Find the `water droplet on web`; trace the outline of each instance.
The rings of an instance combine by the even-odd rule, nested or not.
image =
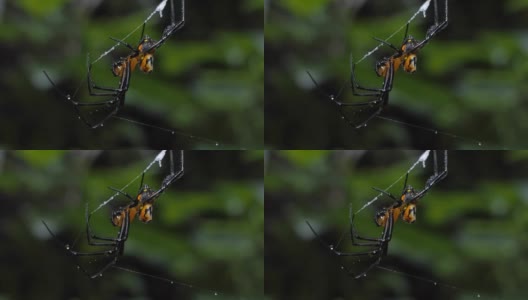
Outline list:
[[[66,250],[70,250],[70,245],[68,244],[65,245]]]
[[[334,245],[329,245],[329,249],[332,250],[334,250]]]
[[[215,146],[217,146],[218,148],[219,144],[218,141],[217,143],[216,141]]]
[[[482,143],[480,142],[478,142],[478,146],[482,146]]]
[[[436,129],[434,133],[437,134],[438,134],[438,131]]]
[[[480,294],[477,294],[477,298],[480,298]]]
[[[436,287],[437,283],[437,282],[433,282],[433,283]]]
[[[174,285],[174,281],[170,281],[171,286],[173,283]]]
[[[99,277],[103,277],[103,276],[102,272],[100,275],[99,273]]]
[[[214,296],[218,296],[218,294],[215,290],[214,295]]]
[[[173,131],[170,132],[172,133],[170,134],[175,135],[175,132]]]

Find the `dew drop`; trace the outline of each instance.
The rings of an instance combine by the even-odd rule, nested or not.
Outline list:
[[[433,282],[433,283],[436,287],[437,283],[437,282]]]
[[[334,245],[329,245],[329,249],[332,250],[334,250]]]
[[[174,283],[174,281],[170,281],[170,284],[173,285]]]
[[[172,133],[170,134],[175,135],[175,132],[173,131],[170,132]]]
[[[340,116],[342,117],[340,118],[344,120],[346,118],[344,116]]]
[[[437,132],[439,131],[435,130],[435,135],[439,133]]]
[[[478,142],[478,146],[482,146],[482,143],[480,142]]]
[[[68,244],[65,245],[66,250],[70,250],[70,245]]]
[[[215,290],[214,295],[214,296],[218,296],[218,294]]]
[[[219,144],[218,141],[217,143],[216,141],[215,146],[217,146],[218,148]]]
[[[103,277],[103,276],[102,272],[100,275],[99,273],[99,277]]]
[[[477,298],[480,298],[480,294],[477,294]]]
[[[365,273],[364,272],[363,277],[367,277],[367,274]]]
[[[367,124],[364,124],[363,127],[367,127]]]

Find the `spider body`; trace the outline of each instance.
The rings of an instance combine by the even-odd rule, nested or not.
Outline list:
[[[382,258],[388,254],[388,247],[392,237],[394,224],[400,217],[407,223],[414,223],[416,220],[417,204],[431,188],[446,177],[448,173],[448,160],[447,151],[444,151],[444,170],[438,171],[437,156],[436,151],[434,151],[434,174],[430,176],[422,190],[417,190],[407,184],[408,172],[406,176],[401,195],[398,199],[386,191],[377,188],[373,188],[393,200],[392,204],[381,209],[375,214],[374,220],[376,225],[383,228],[383,231],[380,238],[364,237],[358,234],[354,225],[354,214],[350,210],[350,238],[353,245],[363,247],[370,247],[370,250],[359,252],[344,252],[336,250],[336,247],[327,244],[312,227],[307,221],[307,223],[312,232],[322,245],[330,250],[333,255],[340,257],[365,257],[374,258],[373,263],[360,273],[356,274],[347,267],[342,265],[341,268],[356,279],[364,276],[373,268],[379,265]]]

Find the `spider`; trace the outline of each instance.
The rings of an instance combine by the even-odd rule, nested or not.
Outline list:
[[[84,123],[91,128],[95,128],[103,126],[104,122],[118,113],[119,109],[124,106],[126,92],[129,88],[131,72],[135,70],[138,64],[140,70],[146,73],[151,73],[154,68],[154,53],[169,37],[184,26],[185,22],[185,0],[181,1],[181,19],[176,22],[173,1],[171,0],[171,24],[166,26],[159,41],[154,40],[144,33],[146,23],[143,24],[140,40],[136,48],[122,40],[111,38],[113,40],[126,47],[133,52],[127,56],[121,58],[112,64],[112,74],[120,79],[118,88],[104,87],[96,85],[92,79],[91,73],[92,65],[88,56],[88,71],[87,78],[89,95],[96,97],[106,97],[106,100],[93,102],[83,102],[75,101],[71,95],[63,93],[51,79],[49,75],[44,70],[43,72],[54,88],[68,101],[72,103],[77,114]],[[82,109],[88,107],[94,107],[95,109],[85,114]],[[87,114],[91,115],[88,119]],[[93,90],[102,91],[97,92]]]
[[[180,154],[180,168],[176,173],[174,169],[173,152],[170,150],[170,159],[171,167],[170,174],[166,176],[162,182],[161,186],[158,190],[154,190],[146,184],[143,184],[145,172],[142,176],[137,196],[133,197],[121,190],[109,187],[111,189],[124,196],[131,201],[126,205],[115,209],[111,214],[111,222],[114,226],[119,228],[116,238],[100,237],[93,233],[90,224],[90,220],[91,214],[88,213],[88,206],[86,206],[85,218],[86,228],[86,235],[88,244],[95,247],[105,247],[104,250],[96,250],[92,252],[83,252],[72,250],[70,246],[61,242],[44,221],[42,222],[52,237],[67,250],[69,255],[76,257],[97,257],[101,256],[110,257],[111,259],[97,271],[91,273],[79,265],[76,266],[86,275],[92,279],[101,276],[109,268],[115,265],[124,252],[125,243],[128,237],[130,224],[136,217],[142,222],[147,223],[152,220],[153,206],[155,200],[174,182],[181,178],[184,173],[184,163],[183,150]]]
[[[341,268],[356,279],[365,276],[373,268],[379,265],[382,258],[388,254],[388,247],[392,236],[394,224],[400,217],[407,223],[414,223],[416,220],[416,206],[419,200],[423,198],[428,191],[435,185],[446,177],[448,173],[448,159],[447,150],[444,151],[444,169],[439,172],[438,168],[436,151],[434,151],[434,174],[430,176],[422,190],[418,190],[407,184],[408,174],[407,172],[401,195],[398,199],[386,191],[376,188],[375,189],[393,200],[392,204],[379,210],[375,215],[374,220],[377,226],[384,228],[380,238],[364,237],[360,236],[356,231],[354,225],[354,215],[350,209],[350,236],[352,244],[359,247],[370,247],[370,250],[358,252],[342,252],[335,249],[336,247],[327,244],[317,232],[313,228],[307,220],[306,222],[314,235],[322,245],[330,250],[332,254],[338,257],[366,257],[375,259],[366,269],[357,275],[350,269],[342,265]]]
[[[353,103],[346,103],[338,101],[342,88],[336,96],[332,95],[323,95],[336,105],[343,119],[352,126],[358,129],[366,126],[369,121],[380,114],[387,105],[389,100],[389,93],[392,89],[394,72],[398,70],[402,64],[404,70],[409,73],[414,73],[417,68],[417,53],[421,49],[435,36],[448,26],[448,0],[445,0],[445,17],[443,21],[439,21],[437,1],[434,0],[435,23],[429,27],[424,40],[420,41],[408,34],[409,22],[407,24],[402,43],[400,49],[386,41],[377,38],[373,38],[396,51],[393,55],[384,58],[375,63],[375,69],[376,75],[384,78],[383,86],[380,89],[363,87],[357,83],[355,73],[355,63],[351,63],[351,87],[353,95],[358,96],[373,97],[373,99],[365,102]],[[358,112],[367,110],[367,117],[358,121],[351,120],[345,110],[348,107],[359,107]],[[316,88],[320,90],[319,86],[312,76],[308,73]],[[368,91],[361,93],[356,90]]]

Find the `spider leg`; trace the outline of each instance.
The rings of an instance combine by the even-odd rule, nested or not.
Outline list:
[[[384,242],[383,237],[379,238],[373,238],[363,237],[358,234],[355,229],[354,224],[354,220],[355,214],[352,213],[352,209],[350,208],[349,212],[350,226],[350,234],[351,240],[353,245],[360,246],[371,246],[380,247],[380,245]],[[372,243],[361,243],[356,241],[356,239],[360,240],[369,241]]]
[[[435,24],[432,25],[428,28],[425,39],[416,44],[412,49],[406,49],[407,54],[408,53],[412,53],[419,49],[423,48],[429,41],[432,38],[447,27],[448,25],[448,0],[445,0],[445,17],[443,21],[439,23],[438,20],[438,9],[437,2],[438,1],[434,0],[435,18]]]
[[[135,199],[127,193],[123,191],[116,188],[110,187],[108,187],[109,189],[126,197],[133,202],[136,202],[136,199]],[[140,188],[141,190],[141,187]]]
[[[390,212],[388,221],[385,227],[381,239],[370,239],[364,238],[367,240],[378,241],[375,243],[358,243],[354,241],[354,238],[358,237],[353,228],[353,223],[351,223],[351,235],[353,244],[360,246],[372,246],[377,248],[368,251],[360,252],[342,252],[335,249],[333,245],[328,245],[313,228],[307,220],[306,222],[312,232],[319,242],[333,254],[339,257],[349,257],[366,256],[370,257],[377,256],[377,258],[368,268],[358,275],[354,274],[351,270],[343,265],[339,266],[351,276],[354,276],[355,279],[362,277],[381,262],[382,257],[386,256],[388,249],[388,244],[392,236],[393,226],[394,220]]]
[[[448,164],[447,166],[448,161],[447,150],[444,150],[444,169],[439,173],[438,174],[438,169],[436,155],[436,150],[433,151],[434,155],[434,165],[435,163],[434,170],[435,170],[433,175],[427,180],[425,186],[423,190],[415,194],[412,199],[408,200],[409,202],[417,200],[423,197],[428,191],[431,188],[436,184],[445,178],[448,174]]]
[[[359,124],[354,127],[357,129],[366,126],[369,121],[380,114],[388,103],[389,99],[389,93],[392,88],[394,72],[394,67],[393,63],[389,63],[389,69],[387,73],[385,78],[383,87],[380,91],[379,98],[374,100],[370,102],[362,103],[355,103],[359,106],[364,105],[362,106],[369,105],[379,105],[376,111],[375,111],[365,120]],[[353,74],[353,68],[352,70],[352,79],[353,85],[356,84]],[[356,106],[354,105],[346,105],[349,106]],[[353,124],[349,122],[350,124],[354,126]],[[353,88],[353,92],[355,93]]]
[[[342,87],[339,91],[337,95],[327,94],[324,92],[317,82],[313,77],[310,72],[307,71],[307,73],[314,84],[319,93],[329,100],[334,103],[339,107],[344,106],[363,106],[375,104],[381,101],[379,100],[374,100],[366,102],[354,103],[349,103],[341,102],[337,100],[342,92]],[[366,94],[355,94],[353,95],[364,96],[379,96],[379,93],[370,93]],[[346,115],[342,115],[345,117],[346,119]]]
[[[337,256],[357,256],[374,255],[378,252],[375,250],[366,251],[362,252],[351,252],[353,253],[337,251],[333,245],[330,245],[325,242],[320,235],[316,232],[308,221],[306,221],[307,224],[314,235],[324,247],[328,249],[334,254]],[[379,246],[379,243],[369,243],[361,244],[361,243],[357,246]]]
[[[117,98],[124,98],[124,96],[129,87],[130,75],[130,60],[127,60],[125,67],[126,69],[124,73],[121,78],[119,87],[117,88],[102,87],[95,84],[92,78],[91,73],[92,64],[88,62],[88,73],[87,78],[89,93],[92,96],[109,96]],[[97,93],[92,90],[95,89],[112,92],[110,93]]]
[[[124,244],[116,246],[116,248],[109,250],[105,251],[93,252],[90,253],[78,252],[71,250],[69,245],[65,244],[59,240],[57,236],[53,233],[46,223],[42,220],[41,220],[43,224],[55,241],[68,251],[69,255],[73,257],[80,256],[102,256],[115,255],[113,259],[100,270],[94,274],[87,271],[87,270],[77,263],[75,263],[78,269],[82,271],[85,275],[93,279],[94,278],[100,276],[107,269],[113,265],[117,262],[119,252],[119,248],[123,248]]]
[[[124,73],[121,78],[119,87],[115,89],[97,86],[92,80],[91,71],[92,64],[89,62],[89,55],[87,59],[88,71],[87,78],[89,94],[91,96],[112,97],[111,99],[102,101],[92,102],[80,102],[74,100],[70,97],[65,98],[72,103],[77,114],[82,121],[88,126],[92,128],[96,128],[101,126],[109,119],[117,114],[120,108],[124,105],[126,93],[130,83],[130,76],[131,72],[130,67],[130,60],[126,61]],[[92,122],[87,119],[84,112],[79,107],[83,107],[112,106],[112,104],[116,106],[101,119],[95,122]],[[109,92],[101,93],[94,92],[94,89],[102,90]]]
[[[444,168],[439,174],[438,170],[437,157],[437,153],[435,149],[434,151],[434,174],[427,180],[426,184],[426,188],[429,188],[443,179],[447,176],[448,172],[447,161],[448,157],[447,154],[447,150],[444,150]]]
[[[185,24],[185,0],[182,0],[181,5],[181,18],[177,23],[175,20],[175,16],[174,9],[173,0],[171,0],[171,24],[170,24],[165,28],[159,41],[156,42],[151,45],[150,48],[144,50],[144,52],[149,52],[160,47],[165,41],[167,39],[173,34],[177,31],[181,29]]]
[[[170,154],[171,173],[165,177],[162,183],[162,188],[166,188],[170,185],[175,181],[182,177],[184,174],[184,151],[180,149],[180,169],[175,174],[174,170],[173,153],[173,152],[171,149]]]
[[[67,94],[66,94],[61,90],[58,87],[53,81],[46,71],[44,69],[43,71],[44,75],[46,76],[48,80],[56,91],[64,98],[69,101],[72,101],[72,98],[74,97],[76,93],[72,96],[73,95]]]
[[[376,187],[373,187],[371,188],[389,197],[396,202],[402,202],[396,198],[390,193],[384,190],[380,189]]]
[[[354,95],[359,96],[375,96],[380,97],[383,92],[385,92],[385,90],[383,87],[382,89],[368,88],[362,86],[358,83],[357,83],[355,75],[355,65],[352,60],[352,56],[350,60],[351,66],[351,88]],[[355,90],[357,89],[374,92],[376,93],[360,93]]]
[[[385,40],[380,39],[376,37],[373,37],[373,39],[391,48],[397,52],[400,53],[402,52],[400,48],[399,50],[397,47],[390,43]],[[407,34],[407,30],[409,25],[407,23],[407,27],[403,42],[401,43],[405,42],[405,41]]]
[[[117,43],[122,45],[130,49],[132,52],[137,53],[137,49],[136,49],[126,42],[122,40],[112,37],[108,37],[112,40],[117,42]],[[141,36],[143,37],[143,33],[145,24],[144,22],[142,34]],[[141,40],[140,41],[141,43]]]

